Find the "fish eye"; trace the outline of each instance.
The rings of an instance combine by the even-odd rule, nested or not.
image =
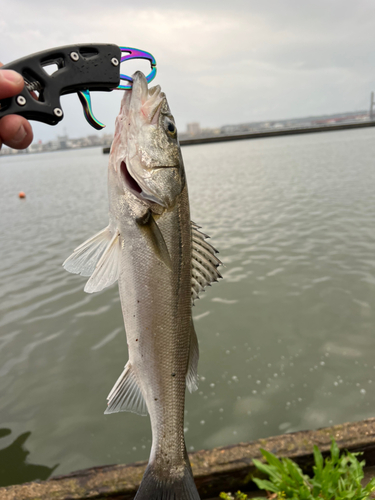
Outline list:
[[[167,124],[167,130],[169,134],[169,135],[173,136],[175,135],[177,130],[176,129],[175,125],[170,121],[168,121]]]

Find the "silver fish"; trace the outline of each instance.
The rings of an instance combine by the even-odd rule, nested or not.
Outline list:
[[[158,85],[149,89],[147,82],[141,71],[134,75],[133,90],[125,91],[110,153],[108,174],[109,190],[109,225],[76,249],[63,265],[68,271],[90,277],[85,287],[86,292],[91,293],[104,289],[118,280],[123,315],[128,344],[129,360],[109,395],[107,412],[130,411],[143,415],[150,414],[153,439],[149,463],[137,494],[136,500],[199,500],[185,446],[184,425],[185,386],[192,392],[198,385],[197,367],[199,355],[198,343],[192,319],[191,305],[205,286],[221,277],[217,269],[220,262],[215,255],[216,250],[205,241],[206,237],[190,219],[188,194],[183,163],[175,123],[164,94]]]

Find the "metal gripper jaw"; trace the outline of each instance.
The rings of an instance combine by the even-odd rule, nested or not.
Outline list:
[[[121,54],[126,54],[121,56],[121,63],[133,59],[145,59],[149,61],[151,66],[150,72],[146,78],[148,83],[154,79],[156,75],[156,62],[154,58],[150,53],[133,48],[125,47],[120,47]],[[83,108],[85,117],[89,124],[96,129],[99,130],[105,127],[105,125],[95,118],[92,108],[91,98],[89,90],[83,90],[78,92],[78,96]],[[130,90],[132,87],[133,78],[124,74],[120,74],[120,80],[123,80],[129,83],[123,84],[119,84],[115,89],[124,90]]]

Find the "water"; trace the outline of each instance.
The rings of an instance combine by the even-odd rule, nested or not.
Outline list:
[[[186,147],[183,151],[189,185],[193,220],[202,225],[221,254],[224,280],[208,289],[194,308],[195,323],[200,343],[200,388],[195,394],[187,394],[185,436],[189,450],[220,446],[303,429],[311,429],[374,416],[375,360],[375,168],[375,145],[373,129],[366,129]],[[97,465],[131,462],[148,458],[151,440],[149,419],[128,413],[103,416],[107,395],[126,363],[126,345],[117,287],[90,296],[82,291],[87,279],[67,273],[60,265],[75,247],[107,224],[106,161],[99,148],[26,156],[0,158],[0,232],[0,485],[21,482]],[[26,200],[18,200],[19,190],[26,191]]]

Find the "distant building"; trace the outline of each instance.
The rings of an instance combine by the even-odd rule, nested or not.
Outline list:
[[[195,123],[191,123],[187,124],[187,134],[191,136],[199,135],[201,131],[200,124],[197,122],[193,122]]]
[[[68,147],[68,140],[69,140],[67,135],[62,135],[64,136],[58,136],[57,141],[57,148],[55,149],[67,149]]]
[[[28,149],[29,149],[30,153],[35,153],[43,151],[43,145],[41,141],[38,141],[38,142],[31,144]]]
[[[93,146],[97,145],[101,145],[103,143],[103,139],[101,136],[97,135],[91,135],[87,136],[89,143],[89,144]]]
[[[223,125],[220,130],[222,134],[229,135],[235,134],[239,132],[239,125]]]

